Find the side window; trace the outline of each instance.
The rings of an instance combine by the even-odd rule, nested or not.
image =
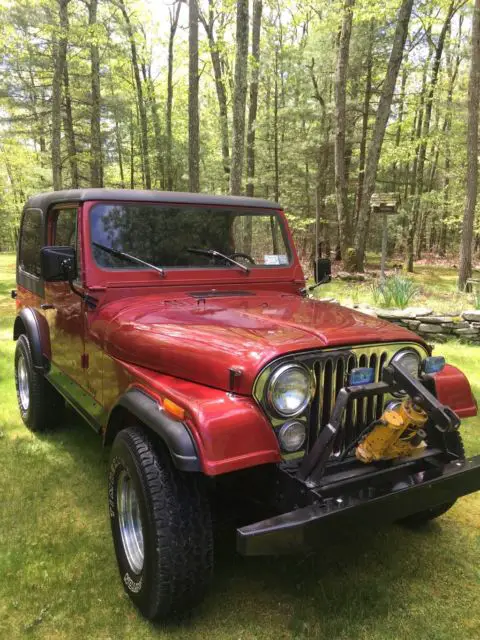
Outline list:
[[[81,280],[81,275],[80,268],[81,263],[80,256],[80,244],[77,229],[77,208],[56,209],[51,214],[53,217],[51,229],[52,237],[52,244],[56,246],[69,246],[76,249],[77,271],[77,279]]]
[[[54,222],[52,226],[53,235],[52,239],[55,246],[67,246],[76,247],[77,209],[72,208],[68,209],[62,209],[53,211],[54,218]]]
[[[42,232],[42,213],[38,210],[27,210],[24,214],[21,231],[19,255],[19,265],[22,270],[29,274],[36,276],[40,276],[40,251],[42,244],[43,233]]]

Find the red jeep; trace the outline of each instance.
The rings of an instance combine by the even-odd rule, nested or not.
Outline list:
[[[253,501],[262,508],[262,520],[237,529],[237,551],[246,555],[287,553],[316,542],[322,529],[364,522],[371,526],[382,521],[424,522],[449,510],[457,497],[480,489],[480,456],[465,460],[458,419],[476,414],[476,403],[465,375],[432,353],[422,339],[405,329],[341,306],[311,299],[284,214],[277,204],[258,199],[174,193],[89,189],[41,194],[31,198],[24,207],[17,261],[15,376],[20,413],[29,430],[42,431],[61,423],[64,399],[112,446],[107,493],[113,538],[121,578],[128,595],[147,618],[157,618],[190,608],[202,599],[213,572],[211,498],[222,491]],[[329,261],[319,261],[315,267],[318,284],[329,279]]]

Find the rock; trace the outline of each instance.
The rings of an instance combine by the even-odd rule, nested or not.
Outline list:
[[[397,320],[407,318],[411,317],[405,314],[404,310],[394,309],[376,309],[377,316],[381,318],[388,320]]]
[[[479,330],[470,328],[466,328],[462,329],[454,329],[453,331],[456,335],[467,336],[479,336]]]
[[[336,277],[344,281],[351,281],[364,282],[368,280],[368,276],[366,274],[360,273],[356,273],[342,272],[342,271],[337,273]]]
[[[465,311],[461,314],[464,320],[471,322],[480,322],[480,310],[467,310],[469,311]]]
[[[442,328],[437,325],[432,324],[428,324],[421,322],[418,328],[418,331],[425,333],[431,334],[436,333],[442,333],[441,329]]]
[[[421,323],[421,321],[419,320],[408,320],[407,323],[408,327],[413,330],[418,329],[418,328]]]
[[[336,302],[335,298],[331,297],[324,297],[317,299],[321,302]]]
[[[427,316],[431,315],[433,313],[432,309],[424,307],[408,307],[403,310],[404,315],[406,313],[405,317],[409,317],[411,318]]]
[[[449,322],[450,318],[447,316],[430,316],[426,317],[422,317],[422,322],[430,324],[439,324],[441,325],[445,323]]]
[[[436,333],[438,334],[430,334],[429,333],[428,338],[438,343],[446,343],[448,340],[448,336],[445,335],[441,333]]]
[[[469,323],[465,321],[460,321],[458,322],[450,322],[442,323],[442,329],[448,330],[457,329],[461,329],[470,328],[470,323]]]
[[[377,317],[377,315],[374,309],[367,307],[364,308],[362,307],[357,310],[362,313],[373,317]]]
[[[471,325],[471,327],[476,329],[480,329],[480,322],[472,322]]]

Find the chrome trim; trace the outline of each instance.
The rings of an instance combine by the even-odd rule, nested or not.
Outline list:
[[[302,365],[291,363],[286,363],[274,370],[269,379],[265,389],[265,397],[269,407],[276,415],[285,418],[293,418],[302,414],[310,403],[314,394],[315,386],[314,373]],[[281,376],[286,372],[294,369],[302,371],[309,379],[309,388],[308,393],[299,408],[293,412],[281,412],[275,405],[273,398],[273,392],[276,384]]]
[[[17,377],[18,391],[21,407],[24,412],[28,411],[30,403],[30,388],[27,367],[24,356],[20,355],[17,362]]]
[[[298,420],[290,420],[282,425],[277,435],[280,445],[283,451],[287,453],[294,453],[301,450],[305,443],[307,434],[307,426],[302,422]],[[304,436],[302,441],[299,446],[295,447],[294,449],[290,449],[284,446],[282,438],[285,433],[291,426],[298,424],[302,426],[304,432]]]
[[[275,430],[279,430],[285,421],[270,409],[266,396],[266,392],[271,375],[283,364],[290,364],[304,367],[311,371],[315,386],[315,392],[310,403],[305,407],[303,413],[297,414],[297,419],[306,420],[310,426],[308,446],[321,428],[325,427],[340,387],[346,386],[348,374],[354,366],[372,366],[375,370],[375,379],[379,381],[382,368],[400,351],[407,349],[416,352],[421,360],[429,355],[426,346],[414,343],[396,343],[381,343],[353,346],[346,346],[299,352],[280,357],[266,365],[256,378],[253,389],[253,397],[266,414]],[[381,415],[385,404],[392,396],[362,400],[353,401],[347,410],[343,421],[344,428],[338,438],[335,449],[337,456],[343,449],[344,443],[354,438],[356,433],[370,416]],[[315,408],[315,416],[311,411]],[[301,454],[297,452],[296,457]]]
[[[143,530],[140,512],[140,506],[136,491],[131,478],[125,470],[122,470],[117,479],[117,500],[118,520],[120,535],[126,558],[131,570],[137,575],[141,573],[144,563],[144,541]]]

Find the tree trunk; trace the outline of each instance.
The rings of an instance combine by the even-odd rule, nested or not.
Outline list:
[[[77,154],[75,133],[73,123],[72,107],[70,91],[68,67],[65,63],[64,72],[64,128],[67,147],[68,159],[70,170],[70,188],[79,188],[79,174],[77,158]]]
[[[140,139],[142,158],[142,163],[144,178],[144,185],[147,190],[151,190],[151,178],[149,152],[147,116],[145,103],[143,95],[143,89],[138,60],[137,48],[133,28],[125,5],[124,0],[119,0],[119,7],[125,20],[131,51],[131,59],[137,96],[139,118],[140,124]]]
[[[66,63],[67,47],[67,40],[69,24],[68,17],[68,6],[69,0],[57,0],[59,13],[59,33],[55,36],[54,51],[54,71],[52,83],[51,113],[52,117],[52,134],[51,149],[52,167],[53,189],[59,191],[62,187],[61,133],[62,123],[62,87],[64,79],[64,71]]]
[[[375,188],[376,177],[380,155],[396,83],[403,55],[413,3],[413,0],[403,0],[398,12],[396,29],[386,74],[377,110],[373,132],[367,156],[361,207],[359,211],[355,242],[355,248],[358,271],[363,271],[370,209],[370,200]]]
[[[335,123],[336,127],[334,152],[335,156],[335,187],[339,233],[339,243],[343,258],[347,257],[347,250],[351,245],[351,223],[348,199],[348,188],[345,158],[346,122],[346,93],[349,57],[350,43],[352,27],[354,0],[345,0],[342,24],[340,33],[335,76]]]
[[[362,120],[362,130],[359,151],[359,166],[356,198],[355,219],[355,223],[358,218],[358,214],[361,206],[364,177],[366,147],[368,131],[368,124],[372,89],[373,45],[374,35],[374,22],[372,21],[370,26],[366,64],[366,74]]]
[[[99,48],[94,34],[92,34],[90,48],[91,70],[91,109],[90,132],[91,155],[90,160],[90,185],[93,187],[103,187],[103,169],[102,150],[101,127],[101,102],[100,79],[100,65]],[[93,31],[97,24],[97,16],[98,0],[91,0],[88,5],[89,17],[89,26]]]
[[[189,98],[188,102],[189,130],[189,190],[192,192],[200,192],[200,184],[199,135],[199,81],[198,58],[198,19],[199,21],[197,0],[189,0]]]
[[[231,158],[230,189],[231,194],[236,195],[240,194],[242,189],[242,179],[244,160],[245,136],[245,117],[247,85],[249,23],[248,0],[237,0],[236,35],[235,78],[233,101],[232,154]]]
[[[250,87],[250,94],[248,118],[247,143],[246,155],[247,159],[247,186],[246,190],[247,196],[253,197],[254,193],[255,163],[255,146],[256,126],[258,99],[259,66],[260,60],[260,38],[262,7],[262,0],[254,0],[252,22],[252,42],[251,53],[253,66]]]
[[[468,92],[467,175],[466,197],[462,227],[459,261],[459,269],[458,288],[460,292],[468,288],[468,280],[472,274],[472,254],[473,232],[477,196],[478,178],[478,115],[480,92],[480,0],[475,0],[472,30],[471,61]]]
[[[173,191],[173,175],[172,152],[173,145],[172,128],[173,89],[173,50],[174,40],[178,24],[181,3],[179,0],[175,12],[170,11],[170,25],[168,47],[168,61],[167,84],[166,119],[166,184],[169,191]]]
[[[407,238],[407,247],[405,267],[408,272],[413,272],[413,268],[415,241],[417,233],[419,220],[421,200],[424,189],[424,170],[426,155],[433,105],[433,99],[436,89],[445,39],[449,29],[451,20],[456,10],[454,2],[451,3],[436,46],[435,51],[429,88],[425,105],[425,114],[421,134],[421,139],[418,157],[417,170],[415,185],[415,194],[413,202],[410,223]]]
[[[228,124],[228,115],[227,96],[225,84],[223,67],[219,44],[215,39],[214,28],[214,22],[215,18],[214,9],[214,0],[209,0],[208,21],[200,11],[199,16],[208,38],[212,66],[214,74],[215,86],[219,110],[222,159],[224,172],[228,178],[230,170],[229,135]],[[260,3],[260,17],[261,15],[261,1]],[[253,52],[253,42],[252,44],[252,54]]]

